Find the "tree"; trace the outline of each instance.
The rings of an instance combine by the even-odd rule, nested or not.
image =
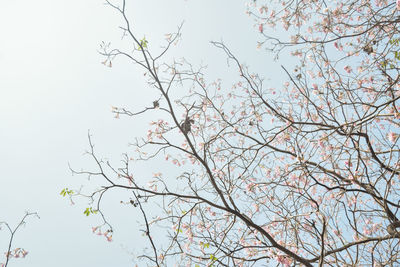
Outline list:
[[[19,222],[15,228],[13,228],[6,222],[0,222],[0,227],[3,226],[7,229],[10,235],[10,236],[7,243],[7,251],[3,254],[5,254],[5,262],[0,264],[1,267],[5,267],[9,266],[9,263],[10,259],[15,258],[25,258],[28,253],[29,252],[22,248],[13,248],[13,244],[14,238],[17,232],[20,228],[22,226],[26,224],[25,220],[29,217],[35,217],[39,218],[39,216],[35,213],[31,213],[27,212],[22,218]]]
[[[89,154],[97,165],[97,170],[73,172],[103,178],[104,186],[88,195],[94,205],[85,211],[87,215],[98,211],[104,220],[103,230],[110,239],[113,230],[100,209],[103,194],[112,189],[130,190],[132,198],[127,201],[142,212],[145,232],[152,252],[142,256],[153,266],[169,266],[173,263],[190,266],[324,266],[393,266],[400,263],[400,239],[399,194],[400,187],[399,136],[399,44],[400,2],[355,0],[341,1],[254,1],[248,5],[248,15],[254,19],[262,38],[258,45],[279,57],[283,51],[290,52],[297,66],[281,66],[289,81],[277,89],[267,88],[261,75],[254,73],[221,42],[212,42],[237,68],[239,75],[231,88],[223,88],[220,80],[208,82],[201,71],[185,61],[161,62],[170,48],[181,38],[180,27],[176,33],[168,34],[163,52],[153,54],[149,41],[135,34],[123,0],[120,4],[107,1],[108,5],[120,13],[124,21],[123,34],[134,44],[133,51],[125,51],[103,44],[101,53],[105,58],[104,64],[111,66],[121,55],[144,70],[150,86],[156,90],[155,101],[143,110],[132,111],[125,108],[112,108],[115,115],[135,118],[151,111],[157,119],[152,122],[146,138],[138,139],[135,144],[137,154],[124,156],[122,167],[116,167],[96,155],[91,138]],[[135,164],[139,161],[158,162],[164,158],[180,169],[177,177],[155,172],[148,185],[144,185],[133,176]],[[162,209],[156,218],[149,219],[148,201],[158,203]],[[168,225],[167,243],[152,234],[153,229]],[[274,36],[271,28],[287,30],[287,40]],[[179,95],[173,90],[180,87],[191,88],[187,95]],[[67,193],[72,198],[85,194],[80,191]]]

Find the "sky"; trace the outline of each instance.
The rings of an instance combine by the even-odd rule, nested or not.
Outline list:
[[[1,0],[0,21],[0,221],[7,221],[14,227],[26,211],[37,212],[41,219],[29,218],[25,226],[15,235],[14,247],[22,247],[30,253],[25,259],[12,260],[9,265],[14,267],[35,266],[81,267],[92,266],[135,266],[135,255],[141,252],[143,240],[137,223],[139,216],[134,210],[120,205],[118,194],[112,195],[107,200],[106,213],[116,226],[113,243],[91,233],[91,227],[100,221],[94,216],[87,217],[82,214],[88,202],[83,199],[72,205],[58,194],[64,187],[77,188],[88,182],[85,177],[71,175],[68,164],[79,170],[92,167],[91,162],[83,155],[88,146],[87,134],[90,129],[98,154],[117,162],[121,159],[121,154],[129,150],[128,143],[145,132],[148,122],[145,118],[134,121],[128,118],[115,119],[111,112],[111,106],[126,107],[138,110],[153,99],[143,77],[142,71],[123,59],[114,61],[111,69],[100,64],[104,60],[98,53],[100,42],[110,42],[117,47],[124,44],[120,32],[121,17],[101,0]],[[210,41],[224,41],[237,57],[268,78],[282,76],[277,63],[273,63],[270,55],[255,48],[259,36],[252,20],[246,14],[246,1],[218,0],[167,0],[138,1],[128,0],[128,15],[132,22],[134,32],[139,36],[146,36],[150,47],[162,43],[165,34],[172,32],[183,22],[182,40],[178,48],[174,49],[169,57],[184,58],[193,63],[208,65],[207,75],[211,78],[222,77],[229,86],[231,72],[225,71],[227,64],[224,54],[211,45]],[[0,252],[6,251],[7,232],[3,228],[0,232]],[[0,253],[0,262],[4,262],[4,258]]]

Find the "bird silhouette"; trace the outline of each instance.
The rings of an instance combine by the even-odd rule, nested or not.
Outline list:
[[[183,133],[188,134],[191,130],[191,124],[195,123],[194,122],[194,120],[187,117],[183,123],[181,124],[181,128],[183,132]]]

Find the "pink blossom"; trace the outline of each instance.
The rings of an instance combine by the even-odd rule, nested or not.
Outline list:
[[[22,250],[21,253],[23,258],[25,258],[28,253],[28,251],[24,250]]]
[[[396,141],[397,135],[397,134],[393,132],[389,132],[388,134],[388,138],[390,142],[394,143]]]
[[[366,235],[371,235],[372,231],[370,228],[364,227],[363,228],[363,234]]]
[[[260,33],[263,33],[263,24],[260,24],[258,29]]]
[[[253,206],[255,210],[255,212],[259,212],[259,205],[257,204],[253,204]]]
[[[334,47],[338,50],[339,50],[339,46],[337,42],[334,42]]]
[[[282,255],[279,255],[277,258],[278,262],[279,262],[285,266],[285,267],[289,267],[291,263],[291,260],[288,258]]]
[[[250,192],[254,192],[255,186],[255,184],[253,183],[248,183],[246,186],[246,191],[250,193]]]
[[[350,66],[345,66],[344,69],[347,73],[350,73],[352,70]]]
[[[397,0],[396,3],[396,7],[399,12],[400,10],[400,0]]]

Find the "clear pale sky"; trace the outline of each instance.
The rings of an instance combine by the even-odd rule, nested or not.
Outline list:
[[[0,221],[7,221],[14,227],[25,211],[38,212],[40,219],[31,218],[16,236],[14,247],[22,247],[29,251],[27,258],[12,260],[9,267],[37,266],[78,267],[135,266],[134,253],[140,253],[142,240],[136,223],[140,218],[136,211],[120,205],[118,195],[112,195],[105,201],[110,205],[104,208],[117,230],[111,243],[91,233],[91,227],[100,221],[94,216],[87,217],[82,214],[87,204],[86,200],[77,201],[73,206],[58,194],[65,187],[75,188],[86,183],[85,177],[72,176],[67,163],[78,169],[91,167],[91,162],[82,155],[88,147],[87,132],[91,132],[98,154],[118,162],[122,153],[129,149],[127,144],[146,129],[149,121],[133,121],[126,118],[114,119],[111,113],[111,106],[121,106],[140,109],[145,101],[151,102],[153,96],[145,94],[147,86],[143,79],[142,72],[124,60],[116,60],[112,69],[99,64],[103,59],[97,52],[101,41],[110,41],[117,46],[121,43],[120,18],[116,12],[99,0],[1,0],[0,13]],[[138,35],[146,35],[150,48],[159,44],[166,33],[175,31],[176,27],[184,21],[182,41],[178,49],[174,50],[172,56],[179,58],[183,57],[196,64],[203,63],[209,66],[208,72],[212,78],[223,77],[225,85],[230,86],[231,82],[225,70],[227,66],[224,54],[210,45],[209,41],[224,41],[240,59],[267,78],[282,75],[278,63],[273,63],[265,51],[256,49],[256,43],[259,37],[251,19],[245,13],[245,1],[219,0],[159,0],[143,1],[126,0],[129,4],[128,14]],[[6,251],[7,234],[3,229],[0,233],[0,253]],[[1,253],[0,262],[5,260]]]

